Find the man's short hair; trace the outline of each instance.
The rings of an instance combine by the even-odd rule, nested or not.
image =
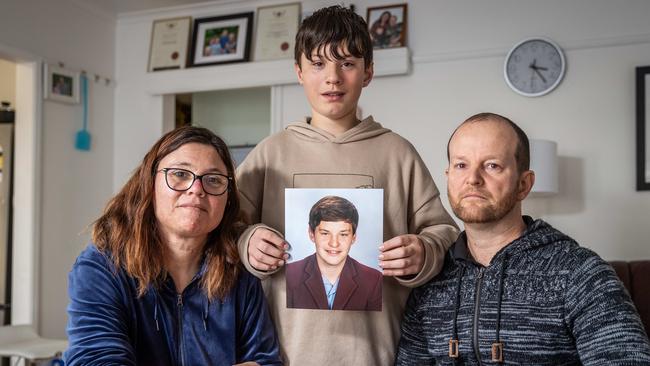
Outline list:
[[[301,57],[303,53],[308,60],[312,61],[312,55],[314,51],[326,58],[330,57],[324,53],[326,47],[330,46],[331,56],[336,60],[343,60],[346,55],[339,54],[339,48],[346,46],[349,54],[355,57],[364,59],[364,65],[366,69],[373,63],[373,48],[367,24],[363,18],[350,9],[337,5],[317,10],[310,16],[304,19],[296,35],[294,54],[296,64],[301,68]]]
[[[322,198],[314,204],[309,213],[309,226],[311,231],[314,232],[317,226],[323,221],[334,222],[343,221],[352,225],[353,234],[356,234],[356,230],[358,225],[359,216],[356,207],[351,202],[344,198],[337,196],[327,196]]]
[[[460,127],[467,123],[471,123],[485,121],[495,121],[506,124],[512,128],[517,137],[517,146],[515,152],[515,158],[517,165],[518,172],[522,173],[530,169],[530,149],[529,140],[525,132],[516,124],[511,120],[506,117],[493,113],[485,112],[483,113],[475,114],[464,121],[456,128],[450,137],[447,144],[447,155],[448,161],[450,160],[449,147],[451,140]]]

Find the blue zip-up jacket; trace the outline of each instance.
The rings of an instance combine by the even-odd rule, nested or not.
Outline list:
[[[500,250],[486,268],[474,261],[469,253],[464,232],[450,249],[441,273],[430,282],[411,292],[404,318],[396,365],[401,366],[444,365],[561,365],[565,366],[590,365],[650,365],[650,344],[632,301],[610,265],[591,250],[581,247],[572,239],[541,220],[534,221],[525,215],[527,230],[522,236]]]
[[[200,280],[206,269],[205,263],[182,294],[177,294],[172,279],[168,278],[157,290],[152,287],[141,297],[137,297],[137,282],[122,269],[118,270],[108,256],[99,252],[94,245],[89,245],[77,259],[69,275],[68,335],[69,346],[64,355],[66,365],[136,365],[140,366],[213,365],[230,365],[252,360],[262,365],[281,365],[278,340],[269,315],[267,305],[259,281],[243,269],[235,286],[224,301],[217,299],[209,301],[199,285]]]

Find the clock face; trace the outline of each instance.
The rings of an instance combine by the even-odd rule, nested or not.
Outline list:
[[[532,38],[523,41],[514,46],[506,58],[504,69],[504,74],[506,82],[515,92],[525,96],[541,96],[553,90],[561,81],[565,71],[565,59],[560,47],[548,39],[538,38]]]

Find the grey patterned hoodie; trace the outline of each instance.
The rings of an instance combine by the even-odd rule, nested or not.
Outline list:
[[[525,215],[527,230],[523,235],[498,252],[486,268],[475,262],[469,254],[464,231],[448,252],[442,272],[431,281],[411,293],[404,318],[396,365],[485,365],[508,364],[544,365],[650,365],[650,346],[637,312],[628,294],[610,266],[591,250],[581,247],[572,239],[541,220],[534,221]]]

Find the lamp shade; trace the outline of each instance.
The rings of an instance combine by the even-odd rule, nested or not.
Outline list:
[[[542,194],[553,194],[558,193],[558,167],[557,142],[546,140],[530,139],[530,167],[535,173],[535,182],[531,192]]]

